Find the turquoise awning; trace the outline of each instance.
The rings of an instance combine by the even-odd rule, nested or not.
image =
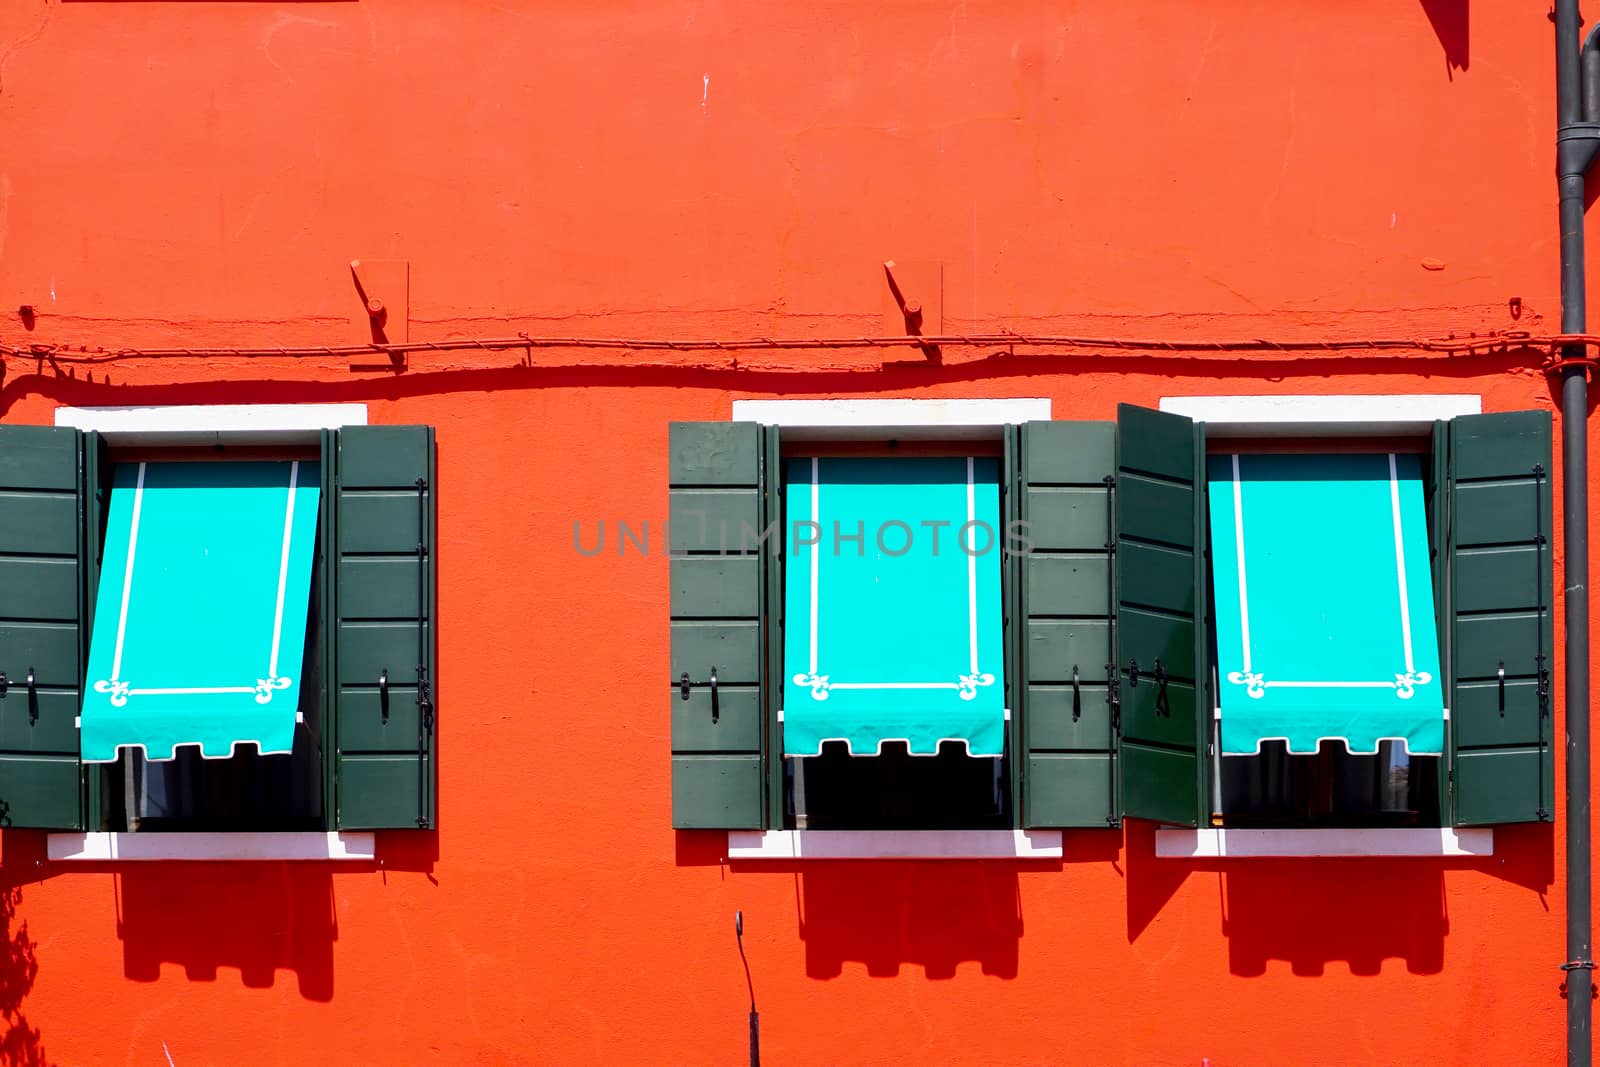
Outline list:
[[[81,719],[81,754],[86,762],[110,762],[122,747],[141,747],[151,759],[173,759],[179,746],[196,745],[207,758],[228,758],[237,743],[257,744],[262,753],[289,753],[293,748],[320,494],[319,464],[292,462],[125,463],[117,465],[111,497]]]
[[[1442,753],[1444,712],[1420,456],[1403,454],[1278,455],[1212,455],[1208,460],[1211,543],[1223,754],[1255,754],[1264,740],[1284,739],[1293,752],[1314,752],[1323,739],[1341,740],[1355,753],[1376,753],[1379,740],[1401,740],[1412,754]]]
[[[912,754],[936,755],[941,741],[963,742],[972,756],[998,757],[1003,753],[1005,715],[1001,599],[1001,564],[1004,541],[999,502],[999,462],[993,457],[823,458],[793,458],[786,463],[787,553],[785,572],[784,749],[791,756],[817,755],[823,742],[843,739],[855,755],[876,755],[885,741],[906,741]]]

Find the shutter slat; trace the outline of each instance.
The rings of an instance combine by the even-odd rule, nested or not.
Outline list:
[[[1203,810],[1204,778],[1200,739],[1207,724],[1205,686],[1200,684],[1200,600],[1203,533],[1199,473],[1204,453],[1202,430],[1186,417],[1123,404],[1118,407],[1116,509],[1117,654],[1122,715],[1120,755],[1124,814],[1173,824],[1197,826]],[[1168,680],[1164,701],[1155,674],[1157,659]],[[1131,668],[1138,663],[1137,686]]]
[[[1030,422],[1021,428],[1020,496],[1029,552],[1020,559],[1024,624],[1021,732],[1025,740],[1022,798],[1024,827],[1105,827],[1117,825],[1113,731],[1106,682],[1111,655],[1111,561],[1107,543],[1115,435],[1111,422]],[[1079,685],[1075,704],[1072,683],[1073,666],[1078,667]]]
[[[329,683],[334,709],[336,826],[341,829],[430,828],[436,824],[433,687],[435,683],[435,432],[427,426],[346,427],[334,433],[336,514],[332,634],[333,676]],[[386,722],[377,683],[387,670],[388,714]],[[424,704],[418,701],[419,666],[428,687]]]
[[[1554,656],[1552,559],[1551,418],[1548,412],[1524,411],[1455,417],[1449,424],[1449,535],[1452,821],[1457,826],[1540,821],[1553,818],[1554,758],[1550,687]],[[1504,699],[1500,682],[1502,665],[1505,673]]]
[[[21,554],[52,553],[52,546],[76,542],[79,520],[79,503],[76,495],[19,490],[0,491],[0,554]]]
[[[669,579],[671,619],[670,690],[673,826],[682,829],[760,829],[766,824],[764,740],[763,615],[765,561],[755,550],[764,511],[764,433],[757,423],[672,423],[669,432]],[[715,716],[709,681],[713,667],[719,680]],[[686,673],[692,685],[686,700],[677,682]]]
[[[68,830],[82,830],[82,781],[76,721],[81,708],[82,618],[84,575],[81,547],[84,538],[83,439],[71,428],[0,426],[0,557],[0,646],[0,669],[10,680],[6,696],[0,699],[0,826]],[[25,681],[31,667],[37,684],[31,697]]]

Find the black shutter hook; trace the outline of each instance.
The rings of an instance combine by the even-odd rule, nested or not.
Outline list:
[[[1072,670],[1073,703],[1072,720],[1077,723],[1081,716],[1081,696],[1079,667],[1075,664]]]
[[[1129,680],[1130,688],[1136,688],[1139,680],[1139,665],[1136,658],[1131,658],[1129,664]]]
[[[1171,712],[1167,689],[1167,675],[1158,657],[1154,662],[1154,676],[1158,685],[1158,689],[1155,702],[1155,708],[1158,714],[1170,717]]]
[[[717,669],[713,666],[710,670],[708,682],[710,691],[712,719],[713,723],[719,722],[720,716],[720,702],[717,673]],[[689,672],[683,671],[676,683],[682,701],[690,701],[692,682]]]
[[[1498,666],[1497,673],[1498,695],[1498,708],[1500,716],[1504,718],[1506,707],[1506,674],[1504,661],[1500,660]]]
[[[378,682],[378,689],[380,704],[381,721],[386,724],[389,718],[390,711],[388,673],[386,667],[380,671]]]

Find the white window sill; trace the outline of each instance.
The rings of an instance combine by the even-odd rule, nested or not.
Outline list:
[[[1445,828],[1329,829],[1235,829],[1157,829],[1155,846],[1157,858],[1191,859],[1201,858],[1376,857],[1476,857],[1493,855],[1493,830],[1489,828],[1460,830]]]
[[[47,835],[47,859],[56,862],[203,861],[342,861],[371,862],[375,860],[375,835],[370,832],[119,833],[95,832],[87,833],[57,833]]]
[[[1062,857],[1062,831],[967,830],[963,831],[868,831],[782,830],[778,831],[729,831],[727,853],[729,860],[982,859],[1054,859]]]

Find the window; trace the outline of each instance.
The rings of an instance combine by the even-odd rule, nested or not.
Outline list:
[[[964,402],[922,402],[909,422],[893,422],[900,401],[847,401],[854,425],[830,421],[841,409],[827,409],[813,426],[736,423],[674,423],[671,438],[673,825],[736,830],[901,828],[1010,831],[1014,846],[969,840],[949,855],[1044,854],[1037,846],[1046,827],[1117,825],[1106,678],[1110,663],[1109,509],[1114,427],[1108,423],[1007,422],[1000,402],[972,401],[981,430],[947,421]],[[909,567],[944,568],[877,605],[881,621],[827,591],[863,563],[852,542],[784,562],[778,532],[820,515],[823,537],[833,538],[828,481],[862,487],[860,509],[840,516],[841,532],[864,531],[872,570],[905,545],[904,520],[922,540],[905,552]],[[997,542],[988,553],[963,554],[954,539],[981,511]],[[817,665],[811,664],[809,572],[794,565],[814,559],[822,592]],[[1031,552],[1004,552],[1006,534],[1036,511]],[[846,457],[813,441],[877,441],[875,455]],[[821,512],[810,503],[811,457],[818,456]],[[828,677],[823,701],[796,678]],[[943,522],[944,554],[932,556],[931,529]],[[849,688],[883,681],[916,685],[919,689]],[[941,695],[943,702],[895,702],[916,693]],[[921,449],[888,450],[889,441],[916,440]],[[862,573],[860,586],[882,588],[881,575]],[[764,542],[738,536],[743,528],[772,535]],[[929,455],[928,439],[946,441],[942,456]],[[1025,401],[1029,414],[1048,414],[1043,402]],[[974,488],[970,512],[966,485],[970,455]],[[873,552],[880,531],[890,552]]]
[[[1207,456],[1207,475],[1216,721],[1210,738],[1212,790],[1211,821],[1238,824],[1439,825],[1438,762],[1444,751],[1445,712],[1421,454],[1362,450],[1359,443],[1312,454],[1250,451],[1248,441]]]
[[[1220,450],[1208,486],[1207,426],[1180,415],[1121,405],[1116,423],[1025,420],[999,430],[998,507],[1003,523],[1022,522],[1026,544],[1002,558],[999,579],[1005,721],[999,775],[960,781],[963,803],[913,814],[888,810],[917,772],[956,788],[957,772],[914,754],[879,767],[886,785],[875,797],[849,775],[869,775],[846,725],[821,728],[796,720],[796,676],[934,682],[944,674],[897,663],[902,648],[857,639],[863,662],[831,668],[825,628],[815,667],[798,640],[793,561],[767,552],[792,514],[811,439],[847,432],[825,419],[806,438],[771,423],[674,423],[671,436],[672,754],[675,827],[780,831],[803,811],[807,825],[1006,826],[1017,829],[1117,827],[1125,815],[1177,826],[1476,826],[1549,819],[1552,801],[1549,677],[1551,642],[1549,417],[1546,413],[1456,414],[1426,422],[1414,447],[1296,448],[1297,457],[1256,443]],[[1219,565],[1220,543],[1244,530],[1252,660],[1244,666],[1238,571]],[[1403,433],[1418,426],[1414,412],[1363,400],[1374,432]],[[1235,453],[1246,480],[1242,528],[1224,507]],[[1386,561],[1392,587],[1355,587],[1348,572]],[[1317,689],[1266,684],[1252,697],[1249,673],[1270,681],[1353,683]],[[905,749],[917,752],[910,725],[877,730],[879,740],[905,732]],[[807,753],[795,778],[791,729]],[[940,642],[923,634],[913,644],[919,655]],[[840,401],[854,409],[905,402]],[[1384,626],[1376,625],[1370,603],[1382,599]],[[768,534],[738,543],[741,528]]]
[[[799,829],[1009,828],[1005,757],[1006,684],[1002,600],[1004,536],[1000,502],[999,455],[897,455],[886,449],[883,455],[797,455],[784,459],[783,500],[783,687],[786,825]]]
[[[30,595],[6,599],[0,620],[0,795],[8,825],[68,831],[417,828],[434,824],[431,684],[433,673],[433,433],[429,427],[328,426],[291,419],[292,430],[272,431],[273,410],[257,409],[151,409],[137,414],[169,420],[154,431],[121,409],[57,413],[101,428],[3,426],[0,435],[0,571]],[[206,460],[170,450],[204,440],[217,450]],[[249,448],[264,442],[278,453],[270,460]]]
[[[1125,698],[1122,736],[1124,812],[1176,825],[1468,826],[1550,819],[1550,417],[1542,412],[1459,415],[1427,427],[1426,454],[1395,457],[1392,477],[1387,468],[1348,478],[1355,466],[1388,467],[1390,453],[1244,460],[1235,479],[1232,455],[1207,456],[1205,426],[1182,416],[1124,406],[1119,410],[1118,663]],[[1258,529],[1288,569],[1241,583],[1239,533],[1248,572],[1257,553],[1249,546]],[[1280,686],[1295,702],[1269,699],[1272,679],[1353,683],[1345,693],[1330,687]],[[1278,481],[1253,497],[1252,464]],[[1362,567],[1378,575],[1385,544],[1390,558],[1384,583],[1355,576]],[[1244,665],[1243,617],[1249,611],[1251,665]],[[1339,740],[1310,751],[1308,731]],[[1152,666],[1160,658],[1166,681],[1152,679]]]
[[[205,457],[138,459],[114,454],[80,728],[80,754],[91,776],[98,767],[110,825],[130,831],[205,828],[320,829],[322,825],[320,684],[317,627],[308,610],[317,545],[321,478],[318,459],[231,459],[226,448]]]

